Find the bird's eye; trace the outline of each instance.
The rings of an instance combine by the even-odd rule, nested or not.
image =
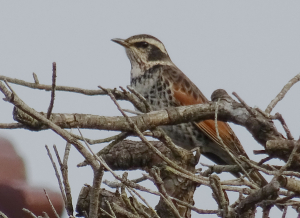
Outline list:
[[[143,41],[144,42],[139,42],[135,43],[135,46],[138,48],[147,48],[149,44],[147,42]]]

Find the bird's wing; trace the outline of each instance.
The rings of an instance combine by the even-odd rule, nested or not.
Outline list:
[[[163,78],[173,84],[171,88],[177,101],[179,105],[191,105],[205,103],[209,102],[207,99],[192,81],[183,73],[175,66],[166,66],[163,72]],[[237,156],[242,155],[248,157],[240,142],[236,136],[233,131],[227,123],[221,121],[217,121],[218,125],[219,135],[223,142],[232,153]],[[198,123],[195,123],[198,128],[203,132],[212,140],[218,144],[223,147],[220,141],[217,136],[215,123],[214,120],[206,120]]]
[[[190,79],[175,66],[166,66],[163,72],[162,76],[164,80],[168,80],[171,85],[171,89],[178,103],[177,104],[178,106],[183,105],[191,105],[205,103],[209,102],[193,82],[189,80]],[[229,125],[225,122],[217,121],[218,125],[219,135],[225,145],[235,157],[242,155],[248,158],[246,153],[240,142]],[[212,140],[218,144],[223,147],[220,141],[217,136],[215,124],[214,120],[206,120],[198,123],[195,123],[199,130],[203,132]],[[267,181],[258,171],[254,170],[250,172],[250,177],[261,187],[267,184]]]

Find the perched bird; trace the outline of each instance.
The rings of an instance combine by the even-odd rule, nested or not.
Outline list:
[[[205,103],[209,102],[208,100],[197,87],[171,60],[162,42],[153,36],[143,34],[133,36],[125,40],[121,39],[113,39],[111,40],[123,46],[131,63],[131,86],[138,92],[143,95],[155,111],[164,108]],[[165,126],[162,127],[175,144],[181,147],[189,150],[200,146],[201,153],[214,162],[221,165],[235,164],[235,162],[229,154],[223,149],[220,141],[217,136],[214,120],[206,120],[201,122],[192,122],[175,125]],[[248,157],[240,142],[228,124],[224,122],[218,121],[218,126],[219,134],[224,143],[232,154],[236,157],[240,155]],[[253,171],[250,176],[260,187],[268,183],[257,171]]]

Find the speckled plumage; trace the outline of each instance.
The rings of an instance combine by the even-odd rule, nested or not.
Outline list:
[[[149,69],[142,75],[131,79],[131,86],[137,91],[142,94],[151,105],[153,110],[158,110],[169,107],[183,106],[183,104],[175,98],[173,90],[178,89],[178,84],[183,83],[187,85],[181,87],[195,98],[200,99],[203,95],[193,83],[177,68],[173,66],[156,65]],[[189,150],[199,146],[203,154],[218,164],[224,164],[229,163],[234,164],[233,160],[228,155],[220,146],[213,142],[205,133],[201,132],[193,122],[175,125],[162,127],[171,138],[175,144]],[[223,158],[214,155],[216,148]]]
[[[155,37],[143,34],[131,37],[125,40],[119,39],[113,39],[113,41],[125,47],[126,53],[131,63],[131,86],[138,92],[144,96],[146,100],[150,103],[153,109],[157,110],[169,107],[175,107],[185,105],[199,104],[209,102],[206,98],[193,82],[173,64],[163,44]],[[201,153],[213,161],[218,164],[235,164],[235,162],[223,147],[223,145],[217,137],[215,125],[213,120],[206,120],[201,122],[192,122],[169,126],[163,126],[163,128],[175,144],[189,150],[196,147],[200,147]],[[230,152],[236,157],[240,155],[248,157],[241,144],[236,136],[228,124],[224,122],[218,121],[218,130],[223,142]],[[257,171],[251,173],[251,178],[260,185],[266,184],[265,180]]]

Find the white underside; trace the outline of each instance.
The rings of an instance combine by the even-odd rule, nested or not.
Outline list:
[[[132,64],[131,73],[131,79],[134,78],[136,78],[144,74],[144,73],[141,69],[138,64]]]

